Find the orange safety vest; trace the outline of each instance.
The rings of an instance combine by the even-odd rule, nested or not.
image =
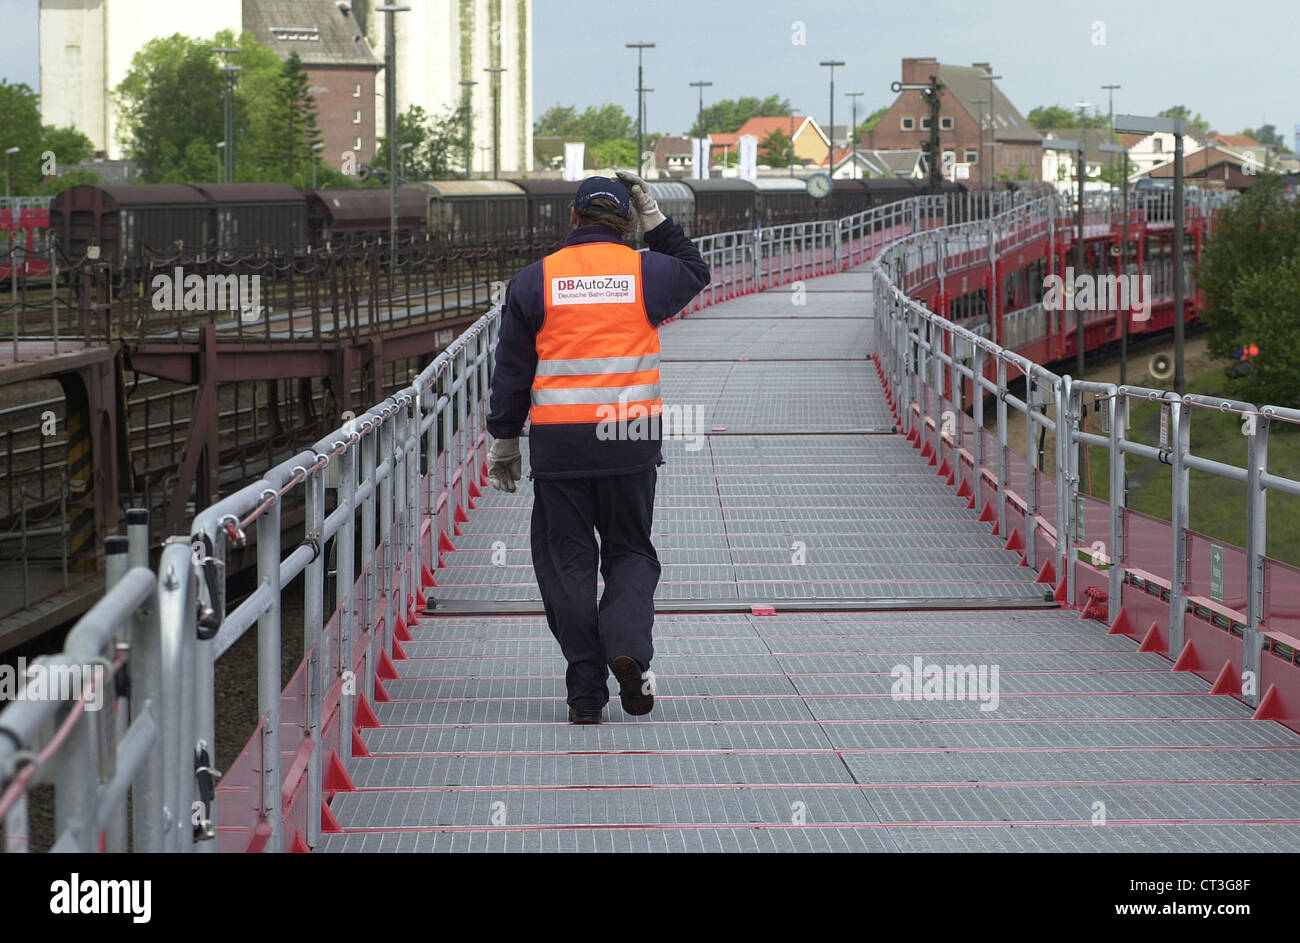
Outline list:
[[[564,248],[543,259],[544,320],[535,340],[538,362],[532,389],[530,419],[534,425],[565,423],[598,423],[656,416],[662,412],[659,366],[660,344],[657,330],[649,321],[643,298],[641,254],[626,246],[613,243],[585,243]]]

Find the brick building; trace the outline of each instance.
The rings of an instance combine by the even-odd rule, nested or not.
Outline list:
[[[372,162],[377,149],[376,101],[376,86],[383,64],[370,47],[354,15],[331,0],[260,0],[244,4],[244,27],[285,60],[295,51],[304,64],[317,108],[317,122],[324,144],[322,163],[340,171],[346,154],[353,153],[356,164]]]
[[[905,84],[928,83],[933,75],[945,86],[940,98],[939,141],[946,158],[954,167],[954,175],[960,179],[967,173],[971,182],[988,181],[990,177],[985,151],[993,150],[992,177],[1041,179],[1042,137],[998,88],[996,82],[982,78],[992,73],[988,63],[976,63],[969,67],[941,64],[934,57],[903,58],[900,80]],[[913,150],[920,147],[930,134],[930,110],[920,90],[902,91],[867,139],[865,135],[859,144],[877,150]],[[993,106],[978,101],[991,97]],[[992,139],[994,148],[985,146]]]

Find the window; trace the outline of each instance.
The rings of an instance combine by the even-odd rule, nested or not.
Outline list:
[[[910,131],[915,129],[915,120],[911,117],[902,117],[900,124],[901,130]]]
[[[978,151],[974,148],[966,148],[964,152],[964,159],[966,163],[971,164],[976,163],[978,159]]]
[[[361,83],[355,83],[352,95],[355,98],[360,98],[362,93],[362,88]]]
[[[920,128],[923,130],[929,130],[931,126],[931,120],[929,116],[923,116],[920,120]]]
[[[354,112],[353,124],[360,124],[362,121],[362,113],[359,109]]]
[[[954,119],[950,116],[941,116],[940,121],[940,130],[952,130],[954,126]]]
[[[360,152],[362,149],[362,139],[358,135],[354,141],[353,150]]]
[[[1159,137],[1153,138],[1153,148],[1155,152],[1163,152],[1163,139]]]

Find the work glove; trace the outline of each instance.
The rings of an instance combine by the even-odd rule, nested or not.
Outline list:
[[[491,486],[503,492],[512,493],[516,492],[516,483],[522,475],[522,462],[518,438],[500,439],[494,438],[487,456],[489,479]]]
[[[645,181],[637,175],[627,171],[617,171],[616,176],[628,189],[633,207],[640,219],[642,231],[647,232],[653,229],[666,219],[660,211],[654,198]]]

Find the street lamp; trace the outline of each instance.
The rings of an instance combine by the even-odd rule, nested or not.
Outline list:
[[[472,161],[471,156],[472,121],[471,87],[479,83],[472,80],[462,79],[459,83],[465,90],[465,180],[470,178]]]
[[[21,149],[19,146],[14,146],[5,150],[5,195],[7,200],[10,196],[10,182],[9,159],[11,155],[19,153]]]
[[[499,109],[500,73],[506,71],[506,67],[496,66],[485,67],[484,71],[492,74],[493,131],[493,180],[498,179],[499,173]]]
[[[990,72],[979,77],[988,83],[987,102],[989,106],[989,139],[991,143],[995,140],[995,98],[993,82],[1002,79],[1002,75],[995,75]],[[988,170],[988,188],[991,190],[994,181],[992,164],[990,163]],[[996,151],[990,150],[989,158],[991,162],[994,158]],[[980,139],[982,145],[983,139],[981,131]]]
[[[1075,265],[1075,276],[1084,274],[1085,264],[1084,221],[1083,215],[1085,174],[1085,156],[1084,143],[1082,139],[1078,141],[1064,140],[1044,140],[1042,145],[1045,150],[1075,152],[1077,187]],[[1080,306],[1075,305],[1076,342],[1076,379],[1084,380],[1085,360],[1084,329],[1084,312]],[[1066,288],[1071,291],[1072,285]]]
[[[703,108],[703,89],[714,84],[710,81],[696,81],[688,83],[690,87],[695,87],[699,89],[699,109],[697,133],[699,142],[697,150],[699,161],[707,171],[707,159],[704,155],[705,147],[704,140],[706,136]],[[698,166],[695,175],[697,179],[704,179],[705,173]]]
[[[850,97],[852,101],[852,117],[849,134],[849,142],[850,157],[852,161],[851,166],[851,172],[853,180],[857,178],[856,152],[857,148],[857,143],[853,136],[856,135],[856,117],[857,99],[863,95],[863,92],[845,92],[846,97]],[[831,172],[834,173],[833,161],[832,157],[832,163]]]
[[[395,13],[410,11],[410,6],[382,5],[373,9],[385,14],[385,94],[386,131],[388,142],[390,197],[390,263],[388,267],[389,298],[390,316],[392,309],[392,302],[395,292],[395,272],[397,241],[397,194],[398,186],[396,169],[397,153],[396,56]]]
[[[1122,153],[1124,157],[1124,173],[1122,235],[1120,258],[1121,276],[1127,277],[1128,207],[1128,149],[1120,145],[1106,143],[1098,146],[1101,151],[1111,153]],[[1127,351],[1129,328],[1129,314],[1126,310],[1122,315],[1120,376],[1119,381],[1122,386],[1127,383]]]
[[[405,174],[405,153],[414,147],[414,142],[409,142],[402,145],[399,149],[399,174],[402,178],[402,182],[406,183]]]
[[[829,149],[828,164],[833,169],[834,145],[834,69],[845,65],[843,60],[824,60],[819,62],[819,66],[830,67],[830,112],[829,119],[830,123],[827,130]]]
[[[234,73],[241,71],[241,67],[228,65],[224,57],[241,53],[241,49],[237,47],[222,47],[214,47],[214,52],[223,57],[220,69],[224,74],[224,138],[225,146],[222,156],[224,160],[224,180],[229,183],[234,181],[234,141],[233,88]]]
[[[317,174],[318,156],[319,152],[323,150],[325,146],[325,142],[320,142],[311,146],[311,152],[312,176],[313,190],[317,188]]]
[[[1181,396],[1185,391],[1184,358],[1184,261],[1183,256],[1184,234],[1184,137],[1186,133],[1186,121],[1181,118],[1166,118],[1129,115],[1118,115],[1113,120],[1113,126],[1124,132],[1148,134],[1158,132],[1172,133],[1175,139],[1174,166],[1174,233],[1173,250],[1175,357],[1175,390]]]
[[[637,171],[641,170],[641,156],[643,147],[644,131],[643,76],[643,62],[642,58],[644,49],[656,47],[654,42],[630,42],[625,44],[625,48],[633,48],[637,50],[638,59],[637,96],[637,151],[635,165]]]
[[[1113,123],[1114,116],[1113,109],[1113,91],[1123,87],[1119,84],[1106,84],[1100,87],[1108,92],[1108,133],[1113,137],[1114,132]],[[1113,195],[1114,185],[1113,181],[1114,169],[1114,157],[1110,161],[1110,178],[1111,190],[1108,196],[1108,215],[1113,209]],[[1110,147],[1105,150],[1111,151]]]

